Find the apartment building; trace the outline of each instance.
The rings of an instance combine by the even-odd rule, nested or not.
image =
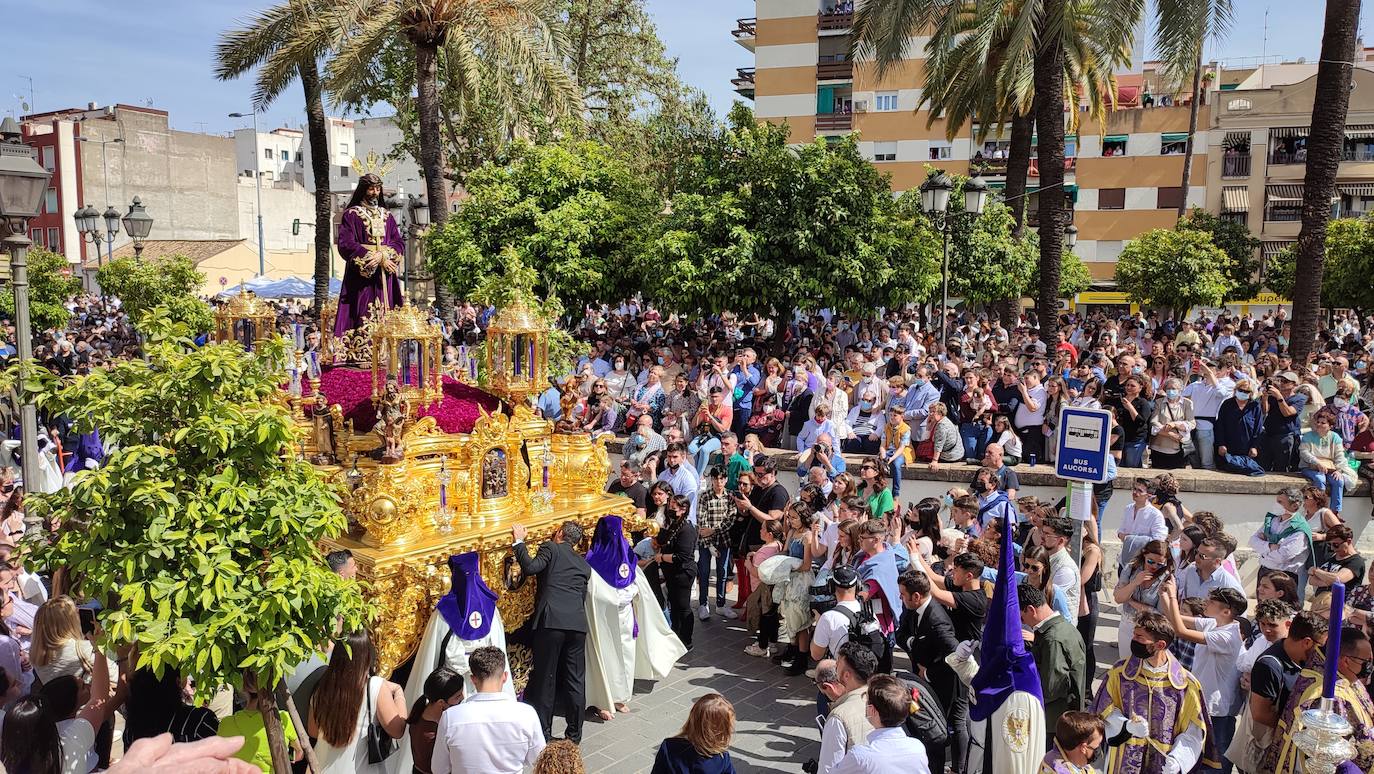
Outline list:
[[[788,123],[792,142],[809,142],[815,137],[858,133],[860,150],[889,176],[897,193],[921,185],[929,166],[960,174],[981,173],[994,189],[1004,187],[1009,130],[978,140],[979,126],[964,126],[951,137],[943,119],[930,120],[927,111],[914,112],[920,100],[926,37],[911,38],[907,59],[880,80],[871,65],[850,60],[853,3],[846,0],[756,0],[756,17],[739,20],[733,34],[738,43],[755,53],[755,68],[741,68],[733,82],[740,95],[752,99],[759,119]],[[1117,257],[1129,239],[1147,229],[1172,227],[1180,200],[1200,207],[1206,200],[1208,132],[1201,131],[1195,140],[1193,170],[1186,186],[1182,182],[1183,155],[1189,121],[1187,95],[1168,94],[1151,66],[1144,63],[1138,71],[1118,73],[1118,106],[1101,125],[1082,111],[1067,115],[1065,196],[1073,204],[1073,220],[1079,231],[1076,249],[1095,279],[1110,282]],[[1033,227],[1039,198],[1037,165],[1032,164],[1027,218]],[[1211,105],[1203,107],[1198,126],[1207,127]]]
[[[1267,258],[1295,242],[1300,229],[1306,165],[1306,141],[1311,122],[1315,90],[1316,64],[1263,66],[1234,89],[1220,92],[1217,109],[1210,115],[1207,178],[1207,208],[1224,218],[1243,223],[1262,240],[1262,257]],[[1338,170],[1336,195],[1331,202],[1334,217],[1358,216],[1374,211],[1374,79],[1373,62],[1365,60],[1354,71],[1354,81],[1346,120],[1344,158]]]

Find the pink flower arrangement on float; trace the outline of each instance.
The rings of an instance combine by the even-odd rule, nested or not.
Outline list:
[[[482,411],[492,412],[504,406],[499,398],[476,388],[461,383],[444,375],[442,386],[444,397],[438,403],[419,408],[418,417],[434,416],[441,430],[447,433],[470,433]],[[324,371],[321,377],[321,389],[330,404],[340,404],[345,421],[352,420],[355,432],[363,433],[372,430],[376,423],[376,411],[371,400],[372,394],[371,375],[369,371],[347,368],[333,368]]]

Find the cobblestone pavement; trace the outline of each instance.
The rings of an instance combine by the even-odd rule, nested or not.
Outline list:
[[[770,660],[744,655],[743,648],[751,641],[742,622],[713,615],[709,622],[696,621],[693,648],[666,679],[657,683],[638,681],[630,712],[605,723],[590,715],[585,719],[582,749],[587,769],[591,774],[633,774],[650,771],[660,741],[679,732],[694,699],[710,692],[719,692],[734,704],[738,723],[731,753],[738,772],[800,772],[803,762],[818,755],[819,745],[813,682],[805,676],[787,677]],[[1116,609],[1104,606],[1097,636],[1098,678],[1116,661]],[[555,719],[554,735],[563,734],[563,720]],[[896,667],[906,669],[906,659],[899,654]]]

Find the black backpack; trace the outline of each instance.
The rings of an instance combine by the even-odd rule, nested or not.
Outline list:
[[[910,690],[917,693],[918,711],[909,715],[902,725],[907,736],[918,740],[928,747],[941,748],[949,741],[949,731],[947,719],[931,684],[923,678],[911,672],[899,672],[894,675]]]
[[[872,652],[880,665],[888,657],[890,646],[872,610],[871,603],[866,600],[861,603],[861,609],[857,612],[841,604],[836,604],[832,609],[841,613],[848,621],[848,641],[859,643]]]

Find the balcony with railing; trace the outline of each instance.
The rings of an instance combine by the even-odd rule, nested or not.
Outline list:
[[[732,35],[737,42],[747,49],[753,50],[757,33],[757,18],[738,18],[736,28],[732,31]]]
[[[836,112],[832,113],[817,114],[815,118],[815,131],[820,132],[840,132],[853,130],[853,114],[848,112]]]
[[[853,62],[845,54],[836,54],[834,55],[822,55],[818,58],[817,73],[817,79],[821,81],[838,80],[853,80]]]
[[[1242,178],[1249,177],[1251,173],[1251,156],[1247,154],[1243,155],[1228,155],[1223,157],[1222,162],[1222,178]]]
[[[853,11],[844,11],[836,10],[831,12],[822,11],[818,15],[817,28],[819,32],[838,31],[848,31],[853,25]]]
[[[745,68],[737,68],[737,77],[732,79],[731,82],[736,92],[749,99],[753,99],[755,92],[755,76],[756,70],[752,67]]]

